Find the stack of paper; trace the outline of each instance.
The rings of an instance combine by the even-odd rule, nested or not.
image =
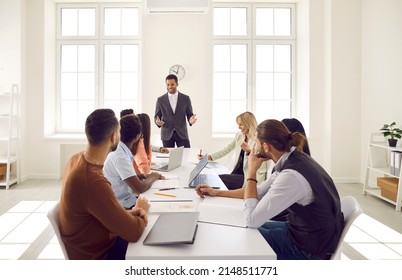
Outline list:
[[[390,154],[390,173],[395,176],[399,176],[400,172],[402,157],[402,152],[400,151],[391,151]]]

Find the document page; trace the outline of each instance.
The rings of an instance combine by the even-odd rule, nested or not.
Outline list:
[[[161,180],[157,180],[152,184],[151,189],[161,189],[174,188],[178,188],[179,186],[179,182],[177,178],[168,178],[164,177],[167,179]]]
[[[203,222],[241,227],[246,227],[245,220],[243,212],[244,207],[244,203],[242,199],[229,198],[217,197],[205,197],[198,205],[198,210],[200,213],[199,222]]]
[[[156,201],[151,203],[151,206],[149,210],[149,213],[156,214],[160,213],[179,212],[194,212],[197,210],[193,202],[188,201],[178,202],[172,202]]]

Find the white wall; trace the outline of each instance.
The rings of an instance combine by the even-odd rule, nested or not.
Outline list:
[[[359,181],[359,165],[361,164],[359,147],[360,143],[361,105],[361,82],[361,0],[356,0],[352,1],[348,0],[333,0],[331,4],[331,51],[330,64],[331,74],[330,91],[331,100],[330,104],[331,112],[331,144],[330,148],[331,160],[331,174],[339,182]]]
[[[402,38],[401,34],[402,26],[402,1],[398,0],[385,0],[381,1],[371,0],[362,0],[362,58],[361,87],[362,91],[361,118],[361,149],[362,153],[361,162],[365,163],[367,155],[367,146],[369,133],[378,131],[383,124],[395,121],[399,127],[402,127],[402,112],[401,108],[402,100]],[[364,164],[361,171],[364,172]]]
[[[360,182],[360,166],[361,162],[359,145],[360,141],[360,92],[360,27],[360,10],[361,0],[352,1],[344,0],[309,0],[309,89],[310,93],[309,108],[310,130],[309,141],[313,156],[331,175],[338,182]]]
[[[211,22],[209,13],[205,14],[184,15],[178,14],[167,14],[158,15],[145,13],[143,16],[143,65],[142,70],[144,82],[142,86],[143,91],[143,111],[149,114],[152,119],[154,115],[156,99],[161,95],[166,93],[165,78],[168,74],[169,67],[177,63],[183,65],[186,71],[185,78],[179,82],[178,90],[188,95],[191,99],[194,113],[198,116],[198,122],[193,126],[188,128],[191,145],[194,147],[212,148],[211,141],[211,116],[212,82],[210,73],[212,68],[211,63],[212,50],[211,41]],[[159,133],[160,129],[154,124],[151,129],[155,133]]]
[[[401,95],[397,93],[401,86],[401,38],[397,36],[402,26],[402,21],[397,12],[402,10],[402,1],[396,0],[377,1],[373,0],[298,0],[299,11],[298,18],[300,47],[297,69],[298,77],[304,79],[297,84],[302,104],[309,100],[306,106],[298,107],[298,117],[304,121],[309,129],[309,140],[313,156],[326,168],[336,181],[361,181],[364,168],[368,132],[379,128],[383,123],[395,120],[401,124],[402,120],[399,110]],[[193,147],[201,147],[206,151],[213,151],[223,146],[228,141],[211,139],[211,53],[210,14],[201,15],[161,16],[145,15],[143,24],[142,99],[143,111],[153,115],[156,97],[165,92],[164,79],[170,66],[176,63],[184,65],[187,71],[186,78],[179,84],[179,89],[191,96],[195,112],[199,117],[199,122],[189,129]],[[5,9],[18,10],[21,3],[27,2],[27,62],[20,71],[27,73],[26,101],[28,105],[25,114],[27,125],[26,151],[27,177],[51,178],[59,176],[65,154],[82,148],[83,141],[44,140],[44,92],[50,90],[46,83],[49,73],[43,72],[50,67],[45,60],[46,45],[44,33],[45,18],[44,10],[52,0],[24,0],[18,1],[0,1],[0,11],[8,15]],[[20,31],[22,21],[12,25],[10,35]],[[17,45],[21,45],[20,38],[12,38]],[[71,146],[62,143],[79,144]],[[157,132],[157,128],[153,126],[153,132]]]
[[[5,0],[0,0],[0,91],[7,92],[11,90],[11,84],[19,84],[19,91],[22,97],[20,100],[20,107],[23,111],[25,108],[25,88],[25,74],[23,65],[25,62],[25,40],[24,36],[25,32],[25,2],[22,0],[9,1]],[[23,174],[26,174],[27,164],[26,166],[25,139],[25,129],[26,124],[23,118],[20,124],[22,133],[21,152],[22,163],[20,169]],[[1,148],[5,147],[3,144]],[[2,126],[0,129],[4,129]],[[0,154],[3,154],[1,150]]]

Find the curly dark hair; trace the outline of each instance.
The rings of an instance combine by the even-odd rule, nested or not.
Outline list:
[[[125,144],[130,142],[134,139],[141,135],[142,131],[142,127],[140,119],[135,115],[133,114],[128,114],[130,115],[123,116],[120,120],[120,138],[121,142],[125,143]]]

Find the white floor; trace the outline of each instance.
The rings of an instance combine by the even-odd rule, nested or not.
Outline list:
[[[60,194],[60,181],[29,180],[20,185],[14,186],[9,190],[0,190],[0,260],[35,259],[63,259],[62,253],[46,215],[50,207],[57,201]],[[341,196],[352,195],[356,197],[365,212],[357,218],[345,239],[342,260],[354,259],[367,260],[402,260],[402,212],[396,212],[394,206],[371,196],[361,194],[361,185],[348,185],[344,184],[337,186]]]

